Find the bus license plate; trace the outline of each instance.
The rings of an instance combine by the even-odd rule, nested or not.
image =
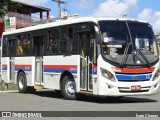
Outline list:
[[[141,86],[139,85],[133,85],[132,87],[131,85],[131,90],[136,91],[141,90]]]

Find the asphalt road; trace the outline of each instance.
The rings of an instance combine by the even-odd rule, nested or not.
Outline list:
[[[62,97],[58,95],[53,91],[39,91],[34,94],[23,94],[16,92],[7,93],[5,92],[0,92],[0,111],[160,111],[160,93],[155,95],[149,96],[140,96],[124,97],[118,100],[114,100],[114,101],[111,100],[106,97],[98,96],[87,96],[83,99],[79,101],[73,100],[66,100]],[[61,116],[63,117],[54,117],[54,119],[63,120],[69,119],[74,120],[76,118],[72,117],[67,117]],[[53,120],[53,118],[37,118],[41,120]],[[118,120],[122,119],[123,120],[125,118],[113,118],[109,117],[107,120],[109,119]],[[4,118],[0,118],[0,120],[13,120],[13,118]],[[80,118],[75,117],[77,118],[76,119],[81,119],[85,120],[86,119],[93,119],[89,117],[85,118],[84,117]],[[135,118],[127,118],[128,120],[137,119],[143,119],[135,116]],[[25,120],[38,120],[34,118],[33,118],[23,118]],[[106,118],[102,117],[101,116],[98,120],[104,119],[106,120]],[[22,120],[22,118],[14,118],[16,120]],[[150,119],[152,118],[145,117],[145,120]],[[154,120],[159,119],[155,117],[151,119]],[[97,118],[94,117],[94,119],[97,119]],[[97,113],[92,113],[95,114]]]

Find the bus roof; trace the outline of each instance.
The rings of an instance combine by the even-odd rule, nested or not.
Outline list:
[[[134,19],[130,19],[118,18],[101,18],[87,17],[83,17],[79,18],[79,17],[74,18],[76,17],[71,18],[73,17],[69,18],[66,20],[57,20],[54,22],[42,24],[34,26],[24,28],[18,29],[11,31],[4,32],[3,35],[8,35],[13,34],[26,32],[31,31],[42,29],[54,27],[59,26],[72,24],[86,22],[93,22],[97,23],[97,21],[106,20],[121,21],[131,21],[142,22],[147,23],[149,22]]]

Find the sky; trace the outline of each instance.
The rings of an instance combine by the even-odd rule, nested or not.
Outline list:
[[[63,8],[67,8],[69,11],[69,15],[72,16],[75,14],[77,14],[80,16],[104,17],[117,18],[119,18],[126,14],[127,14],[126,18],[131,18],[143,20],[148,21],[153,27],[155,34],[160,33],[160,0],[62,0],[65,1],[69,4],[60,6]],[[57,18],[58,14],[58,8],[56,3],[51,0],[16,0],[19,1],[26,2],[30,4],[46,7],[51,9],[50,15],[53,16],[55,17],[53,18]]]

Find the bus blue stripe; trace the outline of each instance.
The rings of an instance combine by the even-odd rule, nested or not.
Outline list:
[[[153,74],[149,74],[137,75],[126,75],[122,74],[124,75],[120,74],[116,74],[116,78],[119,80],[123,80],[127,81],[132,80],[147,80],[151,79],[152,75]]]

